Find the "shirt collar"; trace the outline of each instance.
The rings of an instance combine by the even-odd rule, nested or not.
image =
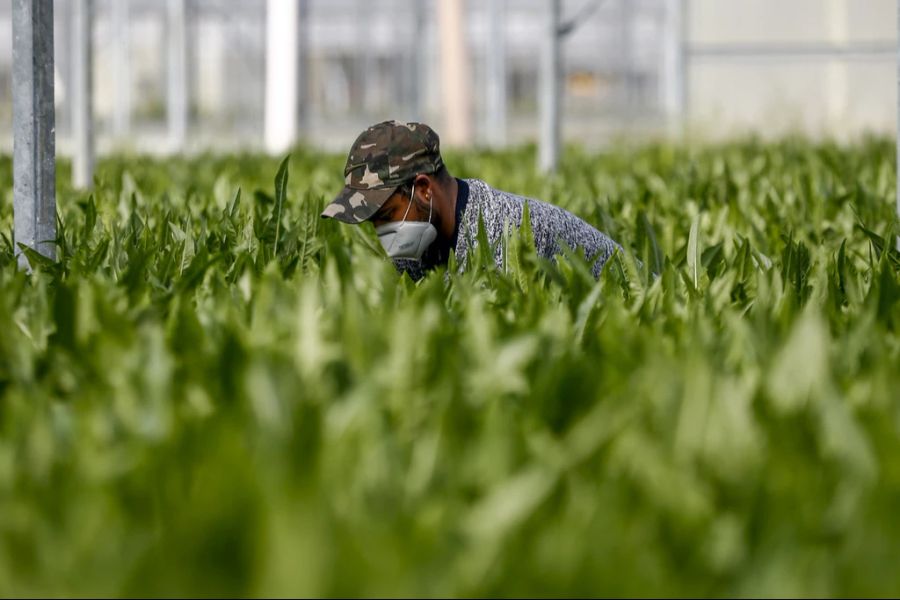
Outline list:
[[[455,222],[454,229],[450,243],[451,248],[455,249],[457,244],[459,230],[469,197],[469,185],[465,180],[457,178],[457,194],[455,212]]]

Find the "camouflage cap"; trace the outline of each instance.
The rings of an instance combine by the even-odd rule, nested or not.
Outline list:
[[[439,171],[443,164],[440,154],[438,135],[427,125],[413,122],[406,123],[392,120],[379,123],[370,127],[360,134],[351,147],[344,170],[345,187],[325,209],[320,216],[334,218],[346,223],[357,224],[369,219],[399,187],[420,174],[431,174]]]

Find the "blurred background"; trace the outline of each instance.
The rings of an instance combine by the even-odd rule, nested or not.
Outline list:
[[[432,123],[447,144],[497,146],[535,141],[539,138],[539,68],[547,18],[546,0],[94,0],[92,11],[94,141],[99,154],[124,149],[158,153],[246,149],[275,151],[293,140],[344,152],[363,127],[388,117]],[[561,24],[570,31],[561,40],[562,139],[596,148],[615,141],[691,135],[713,139],[751,132],[772,137],[790,133],[847,138],[870,132],[894,133],[897,111],[896,0],[563,0]],[[55,0],[57,152],[72,153],[73,14],[77,0]],[[0,151],[12,149],[12,0],[0,0]],[[296,113],[280,119],[266,98],[285,97]]]

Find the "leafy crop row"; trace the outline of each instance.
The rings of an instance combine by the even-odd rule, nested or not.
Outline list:
[[[30,277],[15,268],[9,160],[0,162],[0,535],[0,595],[834,595],[900,594],[900,258],[892,251],[894,178],[892,143],[872,138],[849,147],[792,140],[771,144],[749,141],[703,148],[656,146],[590,155],[571,150],[558,177],[546,180],[529,171],[530,150],[449,155],[452,172],[559,204],[594,224],[628,248],[595,281],[578,255],[551,262],[537,258],[524,235],[509,238],[507,268],[499,273],[484,252],[465,273],[437,271],[416,285],[386,262],[372,230],[318,219],[323,203],[341,184],[342,157],[298,151],[283,165],[259,156],[104,160],[92,195],[67,189],[65,165],[60,171],[58,263],[41,263]]]

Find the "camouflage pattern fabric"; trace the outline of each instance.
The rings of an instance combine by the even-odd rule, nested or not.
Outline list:
[[[398,188],[420,174],[433,174],[443,166],[438,135],[426,124],[411,122],[407,123],[392,120],[379,123],[370,127],[360,134],[351,147],[344,170],[345,187],[325,209],[322,213],[323,218],[333,218],[346,223],[357,224],[369,219]]]

